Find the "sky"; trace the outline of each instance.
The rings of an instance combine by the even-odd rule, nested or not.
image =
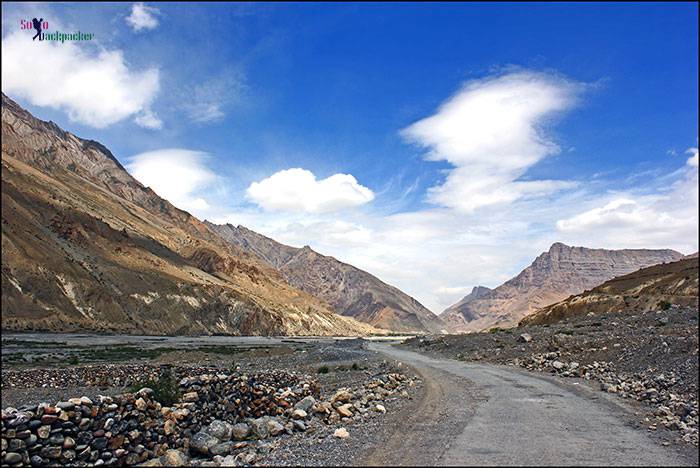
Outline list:
[[[103,142],[135,178],[200,219],[245,226],[291,246],[305,246],[362,268],[408,293],[437,314],[477,286],[496,287],[519,272],[555,242],[594,248],[672,248],[686,254],[698,251],[698,7],[697,3],[541,4],[334,4],[2,3],[2,91],[41,119],[53,121],[76,135]],[[93,33],[93,40],[79,42],[31,41],[35,31],[20,28],[35,17],[48,22],[48,32]]]

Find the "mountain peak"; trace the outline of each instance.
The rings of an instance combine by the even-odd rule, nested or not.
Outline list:
[[[571,250],[573,247],[567,245],[561,242],[554,242],[550,247],[548,251],[550,253],[555,252],[559,252],[567,250]]]

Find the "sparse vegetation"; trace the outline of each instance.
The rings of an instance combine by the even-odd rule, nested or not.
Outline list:
[[[154,391],[153,398],[164,406],[171,406],[178,402],[180,395],[180,391],[177,383],[173,377],[170,371],[166,371],[156,380],[146,380],[133,385],[129,389],[129,391],[134,393],[145,387],[151,388]]]

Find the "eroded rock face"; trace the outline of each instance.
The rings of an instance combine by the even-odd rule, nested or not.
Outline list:
[[[542,307],[552,304],[596,286],[615,277],[627,274],[648,266],[679,260],[683,255],[673,250],[650,250],[642,249],[612,250],[572,247],[559,243],[554,243],[549,250],[536,258],[534,262],[517,276],[493,290],[481,291],[470,295],[444,312],[441,317],[450,327],[450,331],[458,333],[484,330],[495,326],[502,327],[510,327],[515,325],[524,317]]]
[[[698,306],[698,256],[689,256],[675,262],[656,265],[639,270],[632,273],[614,278],[590,290],[538,310],[521,320],[521,325],[532,325],[549,324],[567,318],[587,314],[596,314],[614,311],[646,311],[669,308],[673,306]],[[663,326],[668,324],[668,317],[659,317],[658,325]]]
[[[360,335],[375,331],[372,327],[335,314],[327,305],[312,296],[289,285],[274,267],[221,238],[217,233],[185,211],[180,210],[134,179],[105,147],[96,142],[80,139],[50,122],[40,121],[2,94],[2,280],[2,330],[92,331],[116,333],[270,335]]]
[[[332,257],[321,255],[309,247],[295,248],[277,242],[242,226],[208,224],[208,226],[234,245],[251,253],[278,269],[290,284],[328,302],[338,314],[346,315],[380,328],[401,332],[439,332],[446,328],[440,318],[435,315],[413,298],[394,287],[387,284],[370,274],[353,266],[341,262]]]

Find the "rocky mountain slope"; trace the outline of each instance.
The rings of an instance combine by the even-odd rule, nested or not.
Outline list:
[[[379,328],[400,332],[439,332],[445,327],[441,320],[417,301],[394,287],[387,284],[370,274],[353,266],[339,261],[332,257],[321,255],[308,247],[298,248],[287,246],[241,226],[207,224],[208,226],[234,245],[254,254],[279,270],[282,275],[290,284],[327,302],[340,314],[351,317]]]
[[[521,321],[520,325],[537,325],[553,323],[565,318],[592,313],[596,314],[627,311],[631,312],[648,311],[668,308],[672,305],[698,308],[698,256],[689,256],[675,262],[660,264],[638,270],[638,271],[609,280],[591,290],[538,310]]]
[[[455,304],[444,310],[440,315],[440,316],[445,322],[449,329],[460,327],[467,321],[476,320],[478,317],[472,314],[468,306],[469,303],[485,296],[492,291],[490,288],[483,286],[475,286],[470,293]],[[459,312],[464,310],[464,314]]]
[[[87,331],[156,334],[332,334],[355,335],[376,332],[368,325],[334,314],[325,303],[289,285],[273,267],[225,241],[202,222],[163,199],[129,175],[109,151],[99,143],[78,138],[50,122],[39,121],[3,94],[2,107],[2,330]]]
[[[623,275],[651,265],[679,260],[683,255],[672,250],[612,250],[571,247],[561,243],[554,243],[550,249],[536,258],[534,262],[513,279],[473,300],[463,300],[446,310],[440,317],[451,325],[450,332],[457,333],[480,331],[494,326],[505,327],[515,326],[522,318],[540,308],[560,301],[572,295],[583,292],[617,276]]]

